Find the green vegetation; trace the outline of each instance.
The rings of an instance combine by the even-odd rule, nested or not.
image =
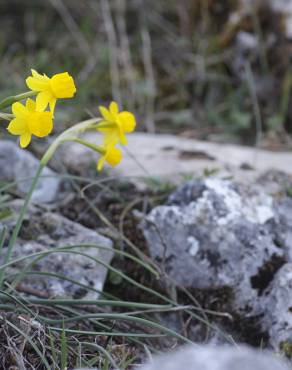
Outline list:
[[[15,86],[22,88],[22,76],[28,75],[31,66],[50,75],[60,70],[67,70],[76,77],[78,87],[82,86],[74,102],[82,107],[80,120],[97,111],[97,102],[115,100],[123,103],[124,107],[138,113],[140,129],[163,132],[182,132],[203,139],[238,141],[253,144],[260,138],[262,145],[272,148],[290,144],[287,132],[291,132],[290,106],[291,71],[289,57],[289,41],[285,37],[283,23],[284,15],[274,13],[265,2],[255,2],[255,7],[246,11],[239,0],[198,1],[184,0],[179,2],[166,0],[115,0],[85,1],[71,0],[29,1],[13,0],[0,3],[1,25],[5,32],[5,38],[0,39],[1,69],[0,83],[2,87],[0,97],[15,93]],[[63,112],[58,116],[69,123],[69,115]],[[63,106],[70,109],[67,101]]]
[[[32,67],[51,76],[60,71],[66,70],[75,78],[78,92],[73,104],[65,101],[59,104],[64,108],[56,112],[56,132],[60,133],[74,123],[97,114],[98,105],[113,100],[123,104],[124,108],[137,113],[139,130],[178,133],[188,137],[221,141],[233,141],[278,149],[290,145],[289,134],[292,128],[290,113],[290,94],[292,79],[287,40],[281,25],[282,15],[275,19],[271,10],[265,4],[243,13],[239,0],[184,0],[180,1],[170,0],[49,0],[12,0],[0,2],[0,18],[3,31],[0,37],[1,70],[0,77],[0,100],[26,90],[23,77],[29,75]],[[0,253],[9,250],[0,264],[0,369],[15,365],[20,369],[30,368],[63,370],[80,366],[95,367],[103,370],[131,368],[145,359],[148,351],[155,352],[178,343],[192,343],[188,330],[188,324],[195,322],[205,337],[215,330],[233,344],[233,339],[220,331],[214,319],[232,321],[231,314],[202,308],[193,292],[177,287],[164,270],[163,261],[157,265],[150,258],[138,226],[139,222],[152,207],[164,201],[173,189],[173,184],[153,177],[146,178],[149,191],[138,193],[132,185],[117,183],[99,176],[89,178],[65,173],[73,200],[67,214],[56,205],[54,210],[68,217],[79,213],[72,205],[77,198],[86,211],[77,221],[95,230],[100,229],[114,241],[114,258],[111,264],[103,263],[89,253],[89,248],[101,250],[106,247],[94,244],[64,245],[14,259],[12,251],[23,223],[32,189],[13,229],[3,226],[0,235]],[[86,257],[92,263],[105,266],[109,272],[104,291],[50,271],[39,271],[36,267],[37,262],[56,253]],[[53,277],[79,287],[82,292],[96,294],[94,299],[47,297],[40,291],[24,291],[21,282],[31,276]],[[10,206],[11,200],[20,195],[13,193],[13,184],[0,183],[0,227],[14,216]],[[174,314],[178,322],[183,323],[181,331],[169,328],[164,319]],[[6,273],[8,268],[21,261],[26,265],[19,273]],[[286,356],[291,356],[291,344],[284,342],[282,348]],[[210,176],[217,172],[217,168],[207,168],[203,175]],[[97,188],[105,197],[96,201]],[[231,21],[231,14],[237,14],[237,23]],[[287,195],[292,196],[292,189],[287,187]],[[37,152],[37,143],[31,147]],[[32,241],[34,236],[27,232]]]

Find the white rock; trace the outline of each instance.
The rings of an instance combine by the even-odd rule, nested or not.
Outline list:
[[[184,347],[175,352],[158,356],[149,364],[135,369],[138,370],[289,370],[290,368],[284,361],[263,350],[257,351],[244,346],[230,347],[195,346],[193,347]]]
[[[29,151],[19,148],[18,145],[10,141],[0,141],[0,181],[6,183],[15,182],[17,191],[22,195],[25,195],[28,191],[38,168],[40,162]],[[37,186],[34,192],[33,191],[32,201],[36,203],[48,203],[52,202],[56,199],[60,182],[55,172],[46,167],[42,173],[42,178],[39,179]]]
[[[125,150],[125,154],[122,163],[117,167],[110,170],[110,174],[129,178],[144,177],[148,178],[151,176],[178,182],[187,174],[202,174],[206,169],[211,170],[220,170],[221,176],[231,175],[241,182],[249,182],[268,170],[275,169],[282,171],[288,174],[292,174],[292,152],[271,152],[237,145],[206,142],[191,139],[187,139],[174,135],[135,133],[128,136],[129,144]],[[93,163],[97,161],[98,154],[79,144],[73,144],[71,143],[63,147],[62,155],[65,165],[78,172],[78,169],[89,168]],[[94,132],[85,134],[84,138],[89,141],[97,143],[100,142],[100,135]],[[255,170],[245,170],[241,169],[241,165],[248,165]]]

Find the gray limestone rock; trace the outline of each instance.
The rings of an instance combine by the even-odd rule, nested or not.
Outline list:
[[[4,140],[0,142],[0,182],[16,182],[16,189],[22,196],[26,194],[34,177],[39,165],[39,160],[32,155],[29,151],[19,148],[17,144],[13,142]],[[38,182],[36,189],[33,194],[32,201],[38,203],[48,203],[52,202],[56,199],[60,182],[53,171],[46,167],[42,173],[42,177]]]
[[[53,252],[40,259],[36,257],[25,260],[20,260],[7,269],[7,275],[28,271],[34,271],[21,280],[21,286],[20,290],[29,294],[30,290],[36,292],[48,297],[65,297],[93,299],[98,297],[99,293],[93,290],[102,291],[107,272],[106,264],[110,263],[113,255],[112,242],[98,233],[67,219],[62,216],[50,212],[46,212],[36,207],[30,207],[28,214],[26,216],[21,232],[13,250],[13,260],[37,253],[41,253],[46,251]],[[18,214],[22,201],[14,201],[10,206],[16,216]],[[60,247],[73,246],[77,246],[67,252],[54,252],[55,248]],[[38,275],[37,272],[46,272],[63,276],[69,280],[54,277],[53,275],[45,276]],[[73,283],[71,279],[94,289],[91,291]],[[6,222],[10,231],[15,223],[15,218]],[[0,265],[3,261],[3,253],[0,259]],[[30,265],[33,260],[35,262]]]
[[[277,215],[272,197],[255,187],[235,186],[233,182],[216,178],[208,178],[204,180],[192,180],[180,188],[170,197],[167,205],[157,207],[146,217],[141,226],[147,241],[148,246],[152,256],[178,284],[188,287],[203,289],[211,289],[223,287],[230,287],[234,292],[236,308],[243,309],[257,315],[260,311],[262,306],[258,304],[258,298],[269,284],[269,280],[285,261],[285,250],[275,242],[275,234]]]
[[[186,287],[201,289],[214,289],[227,286],[235,299],[230,303],[232,308],[240,311],[244,318],[257,317],[262,331],[268,334],[270,345],[274,348],[290,352],[292,347],[292,198],[285,195],[286,190],[291,188],[291,179],[285,175],[274,171],[261,177],[257,182],[251,185],[237,185],[233,182],[216,178],[208,178],[204,180],[193,180],[178,189],[170,196],[167,205],[156,207],[141,224],[151,255],[177,283]]]
[[[141,370],[287,370],[291,369],[284,361],[268,352],[254,350],[243,346],[233,347],[226,347],[198,346],[196,347],[184,347],[172,353],[158,356],[149,364],[138,368]]]
[[[292,263],[287,263],[278,271],[266,292],[262,300],[262,305],[265,312],[263,319],[263,326],[269,333],[271,345],[275,348],[280,348],[285,352],[290,352],[292,347]]]

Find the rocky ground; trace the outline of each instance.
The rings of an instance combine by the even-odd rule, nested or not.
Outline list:
[[[220,370],[245,370],[249,369],[264,370],[287,370],[291,368],[282,361],[276,358],[269,353],[265,352],[259,352],[243,347],[234,348],[220,347],[218,348],[210,346],[201,347],[184,348],[175,353],[158,357],[149,365],[142,368],[142,370],[153,370],[166,369],[170,370],[189,369]]]
[[[130,140],[129,148],[123,165],[106,176],[95,176],[95,154],[77,144],[63,148],[51,163],[52,169],[46,169],[37,189],[33,195],[33,200],[13,252],[14,263],[7,270],[8,279],[22,272],[13,284],[18,293],[25,297],[52,298],[97,299],[107,294],[118,296],[121,300],[154,303],[161,303],[160,298],[138,290],[108,270],[110,266],[125,273],[134,280],[174,299],[180,304],[197,310],[200,321],[189,315],[188,308],[182,312],[154,313],[152,319],[198,343],[208,342],[213,345],[225,345],[236,342],[269,349],[288,358],[292,355],[292,212],[291,152],[276,153],[236,146],[207,143],[164,135],[135,134]],[[33,154],[22,151],[13,142],[1,141],[0,146],[0,158],[2,193],[0,213],[0,225],[11,231],[38,163],[39,150],[35,146]],[[242,357],[259,363],[257,369],[266,367],[266,357],[246,349],[236,352],[228,347],[222,353],[222,363],[217,369],[233,369]],[[118,247],[127,252],[144,255],[159,268],[160,278],[155,279],[135,263],[114,256],[114,248]],[[206,355],[210,360],[207,370],[212,369],[212,356],[218,358],[215,347],[186,350],[185,361],[199,361]],[[161,366],[159,361],[167,361],[162,358],[148,368],[155,369]],[[285,365],[279,365],[276,359],[272,369],[285,369]],[[34,261],[28,265],[24,258],[34,254]],[[166,340],[159,348],[168,348],[174,344]],[[82,186],[76,188],[73,178],[81,181]],[[40,260],[37,256],[48,250],[48,255]],[[138,250],[129,248],[132,242]],[[81,255],[86,244],[86,256]],[[77,253],[67,253],[66,248]]]

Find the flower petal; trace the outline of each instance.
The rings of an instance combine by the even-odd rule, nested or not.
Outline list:
[[[44,77],[43,75],[39,74],[36,70],[32,69],[31,70],[32,76],[36,78],[39,78],[40,79]]]
[[[31,113],[30,119],[28,123],[29,129],[32,134],[38,137],[44,137],[50,134],[53,128],[52,112],[36,112],[32,114]]]
[[[122,111],[118,116],[118,119],[121,125],[124,132],[129,133],[133,132],[135,129],[136,125],[136,121],[135,116],[131,113],[126,111]]]
[[[65,73],[59,73],[54,75],[50,80],[50,86],[55,97],[58,98],[72,98],[74,95],[76,91],[74,80],[69,74],[68,72],[63,72]]]
[[[56,98],[51,98],[50,102],[49,100],[49,105],[51,113],[54,115],[54,112],[57,100]]]
[[[26,120],[20,119],[21,118],[16,118],[12,120],[11,121],[8,126],[7,129],[11,135],[22,135],[29,131],[28,130]]]
[[[43,91],[38,94],[36,100],[36,110],[39,111],[44,111],[52,98],[52,94],[48,91]]]
[[[105,157],[103,154],[103,157],[102,155],[98,161],[97,166],[97,170],[100,171],[103,169],[105,161]]]
[[[119,140],[122,145],[127,145],[128,143],[128,141],[124,132],[120,127],[119,134]]]
[[[119,143],[120,139],[119,135],[119,131],[117,130],[113,131],[112,129],[111,131],[107,133],[103,133],[105,134],[104,138],[103,143],[105,147],[112,146],[114,146]]]
[[[26,103],[26,107],[29,112],[34,112],[36,108],[36,103],[35,101],[31,99],[27,99]]]
[[[29,88],[34,91],[45,91],[50,90],[50,81],[48,77],[44,76],[37,77],[33,77],[29,76],[26,80],[26,83]]]
[[[20,146],[23,148],[27,147],[29,144],[31,140],[31,134],[28,132],[26,133],[22,135],[21,134],[20,141]]]
[[[24,105],[18,102],[16,102],[12,104],[12,113],[13,113],[15,117],[19,118],[23,118],[25,119],[29,114],[29,113]]]
[[[105,120],[109,122],[113,122],[114,120],[113,116],[112,115],[109,110],[105,107],[103,106],[99,106],[99,110],[102,116]]]
[[[109,110],[114,119],[116,118],[119,112],[118,104],[115,102],[113,101],[110,103]]]

